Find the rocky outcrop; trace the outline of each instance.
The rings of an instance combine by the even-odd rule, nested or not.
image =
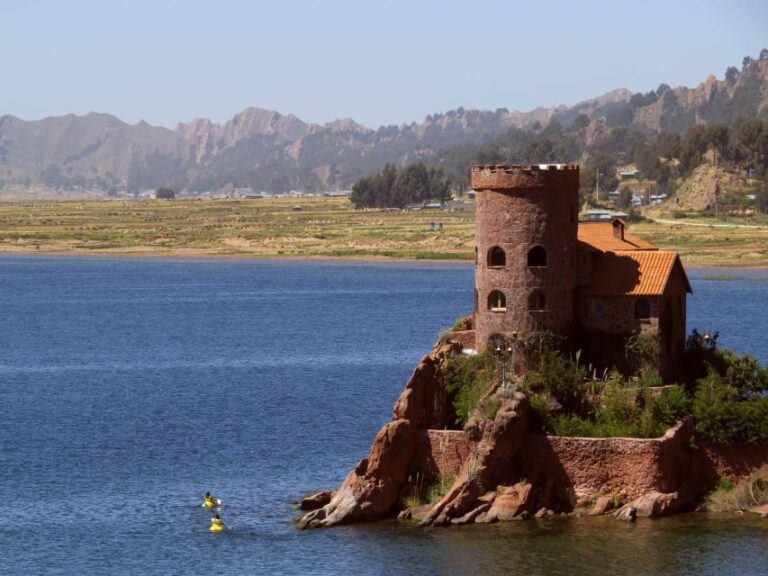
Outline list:
[[[329,500],[309,502],[312,508],[297,521],[301,529],[397,517],[418,520],[421,526],[441,526],[540,518],[572,512],[594,515],[611,514],[625,520],[661,516],[691,510],[722,473],[734,473],[734,478],[768,459],[768,447],[698,447],[693,444],[694,423],[690,416],[658,438],[586,438],[547,436],[530,431],[529,401],[524,394],[493,387],[479,400],[479,406],[497,403],[498,409],[491,419],[487,410],[476,410],[462,430],[447,430],[456,419],[451,400],[443,385],[441,366],[449,355],[461,352],[461,343],[450,340],[437,346],[420,361],[395,405],[392,418],[376,436],[367,458],[362,459]],[[406,506],[407,497],[423,493],[424,484],[439,478],[455,478],[447,492],[434,504]]]
[[[458,344],[449,342],[435,347],[432,352],[420,361],[394,408],[392,421],[384,426],[377,434],[367,458],[362,459],[347,477],[328,504],[301,517],[297,524],[301,528],[323,527],[344,523],[375,520],[395,515],[405,492],[413,480],[409,480],[409,471],[418,442],[417,430],[432,427],[444,427],[454,416],[441,381],[439,367],[448,355],[459,350]]]

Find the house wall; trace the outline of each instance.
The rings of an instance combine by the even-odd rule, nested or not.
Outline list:
[[[625,335],[647,333],[656,333],[659,328],[659,319],[662,305],[659,297],[643,297],[650,302],[650,318],[639,320],[635,318],[635,308],[638,297],[628,296],[580,296],[578,300],[579,318],[581,325],[587,332],[602,332]],[[603,312],[602,316],[588,314],[592,302],[599,303],[602,307]]]

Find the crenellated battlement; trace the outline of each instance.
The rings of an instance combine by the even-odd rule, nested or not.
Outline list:
[[[528,164],[526,165],[474,165],[471,170],[472,188],[477,191],[488,190],[509,190],[519,188],[545,188],[553,185],[557,187],[578,184],[579,174],[579,166],[575,164]]]

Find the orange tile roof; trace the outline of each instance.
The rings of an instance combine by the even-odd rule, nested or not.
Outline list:
[[[630,250],[603,253],[598,256],[590,283],[583,290],[584,295],[603,296],[657,296],[662,295],[674,270],[678,267],[683,276],[687,291],[691,293],[691,288],[676,252],[672,251],[644,250]]]
[[[624,230],[624,239],[614,238],[614,230],[612,222],[585,222],[578,225],[578,240],[592,248],[602,252],[626,250],[658,250],[654,245],[635,236]]]

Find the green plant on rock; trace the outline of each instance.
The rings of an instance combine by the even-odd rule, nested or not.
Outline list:
[[[440,473],[432,484],[426,489],[425,498],[426,502],[430,504],[435,504],[441,500],[448,492],[452,486],[455,480],[455,477],[451,475]]]
[[[482,397],[492,385],[495,366],[495,360],[488,350],[476,355],[453,355],[444,363],[442,376],[445,389],[452,401],[457,425],[464,425]]]
[[[450,331],[463,331],[472,329],[473,319],[471,315],[462,316],[457,319],[452,326]]]
[[[717,512],[728,512],[746,510],[768,503],[768,466],[764,466],[754,472],[746,479],[734,485],[730,478],[724,477],[720,478],[717,487],[706,499],[707,509]]]
[[[661,345],[660,335],[656,334],[641,334],[629,337],[625,343],[625,357],[630,369],[631,373],[642,376],[648,373],[658,375],[658,370]]]

